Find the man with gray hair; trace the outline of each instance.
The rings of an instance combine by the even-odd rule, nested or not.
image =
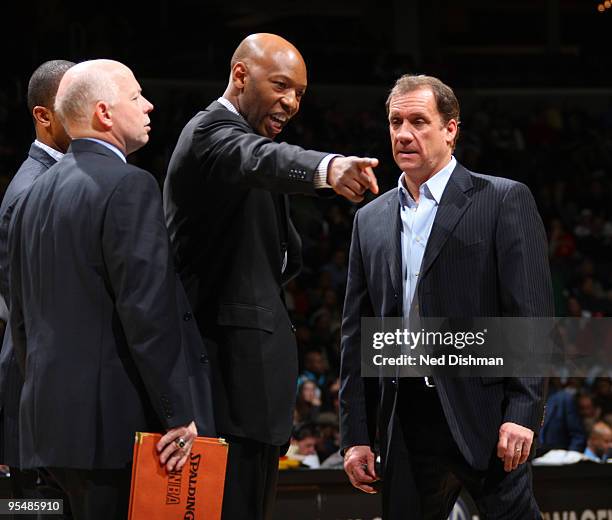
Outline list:
[[[193,393],[202,398],[207,394],[207,367],[186,359],[186,355],[201,357],[203,348],[184,294],[176,279],[157,183],[149,173],[126,163],[126,156],[143,146],[149,139],[151,103],[142,96],[141,88],[129,68],[112,60],[95,60],[75,65],[62,79],[54,105],[73,141],[65,157],[34,184],[16,211],[9,232],[11,322],[17,359],[25,377],[20,409],[22,468],[47,468],[68,496],[75,519],[124,519],[127,515],[134,436],[135,431],[167,431],[157,446],[161,462],[170,471],[181,468],[187,459],[198,428],[204,433],[214,433],[214,427],[194,409]],[[196,383],[200,391],[192,392],[189,385]],[[184,320],[176,313],[181,308]]]
[[[354,487],[373,494],[377,477],[373,448],[378,430],[382,464],[383,515],[386,520],[413,519],[446,520],[463,486],[471,493],[483,519],[532,520],[541,517],[533,494],[529,458],[533,451],[533,440],[541,424],[545,383],[543,378],[504,377],[361,378],[361,317],[404,317],[413,326],[415,317],[470,318],[490,316],[552,317],[553,304],[546,235],[532,195],[525,185],[511,180],[470,172],[453,157],[459,122],[459,103],[451,88],[435,77],[406,75],[399,78],[386,101],[392,154],[401,172],[397,186],[355,213],[342,327],[340,400],[342,447],[345,451],[345,470]]]

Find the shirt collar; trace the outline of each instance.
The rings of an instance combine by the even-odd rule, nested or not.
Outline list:
[[[584,455],[590,458],[599,462],[606,462],[608,458],[604,455],[603,457],[598,457],[591,449],[587,447],[584,452]]]
[[[78,139],[82,139],[92,141],[102,145],[112,151],[125,163],[127,162],[124,154],[117,147],[112,144],[102,140],[96,138],[84,137]]]
[[[448,164],[419,187],[420,194],[435,201],[437,205],[439,205],[444,191],[452,173],[456,166],[457,162],[453,155]],[[411,207],[416,204],[403,183],[404,172],[402,172],[398,180],[398,187],[400,202],[401,205],[407,205]]]
[[[238,111],[236,107],[226,98],[222,97],[220,97],[216,100],[231,112],[241,117],[243,116],[238,112]]]
[[[45,152],[52,157],[55,161],[59,161],[64,155],[63,153],[47,145],[36,139],[34,142],[34,144]]]

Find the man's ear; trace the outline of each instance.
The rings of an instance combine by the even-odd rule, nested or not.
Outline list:
[[[458,124],[456,120],[455,119],[451,119],[445,124],[446,128],[448,137],[451,144],[454,142],[458,132]]]
[[[94,119],[94,127],[100,127],[104,130],[108,130],[113,126],[111,106],[107,102],[103,101],[98,101],[95,106]]]
[[[248,75],[248,70],[247,65],[243,62],[239,61],[233,66],[232,71],[232,81],[234,85],[237,89],[242,90],[246,83],[246,79]]]
[[[38,124],[44,127],[49,127],[51,123],[52,115],[51,117],[51,112],[48,108],[41,106],[35,106],[32,111],[32,114],[37,124]]]

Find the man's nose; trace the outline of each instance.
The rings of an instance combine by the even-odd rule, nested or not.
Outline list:
[[[284,109],[288,112],[291,117],[298,111],[299,107],[299,102],[296,94],[294,90],[290,89],[283,97],[281,100]]]
[[[151,112],[154,108],[154,105],[148,101],[149,100],[143,97],[144,103],[145,104],[144,108],[144,112],[147,113]]]
[[[396,138],[401,141],[406,141],[410,142],[414,139],[414,135],[410,126],[406,121],[401,126],[396,133]]]

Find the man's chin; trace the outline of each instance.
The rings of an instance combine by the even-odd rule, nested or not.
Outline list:
[[[272,140],[274,140],[280,133],[280,131],[276,132],[272,130],[267,127],[263,127],[265,128],[260,129],[259,134],[264,137],[266,137]]]
[[[401,171],[406,172],[414,171],[419,169],[420,165],[415,161],[406,160],[402,160],[402,161],[397,162],[398,166],[400,167]]]

